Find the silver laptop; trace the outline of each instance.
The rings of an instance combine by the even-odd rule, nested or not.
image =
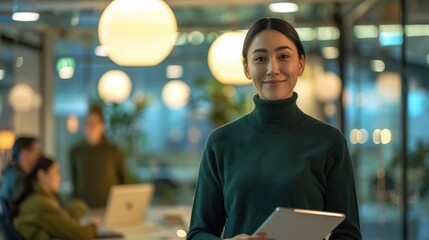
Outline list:
[[[118,185],[112,186],[110,190],[104,217],[102,225],[102,229],[105,229],[119,232],[128,229],[144,227],[144,219],[149,208],[154,192],[154,184],[131,184],[129,185]]]

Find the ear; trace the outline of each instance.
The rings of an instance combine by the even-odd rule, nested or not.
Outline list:
[[[250,72],[248,66],[247,62],[245,61],[247,60],[243,60],[242,62],[243,64],[243,68],[245,76],[250,80],[251,78]]]
[[[303,73],[305,69],[305,57],[303,56],[302,55],[299,59],[299,65],[298,67],[299,69],[298,74],[299,72],[298,76],[301,76]]]

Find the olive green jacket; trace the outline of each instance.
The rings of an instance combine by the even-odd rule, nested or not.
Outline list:
[[[78,219],[84,215],[88,209],[85,203],[77,200],[70,202],[66,208],[68,210],[63,210],[60,206],[57,199],[54,195],[46,193],[37,183],[35,186],[35,192],[26,199],[20,206],[18,216],[13,219],[14,226],[23,237],[28,240],[45,240],[55,238],[73,240],[82,240],[95,238],[96,232],[96,225],[92,223],[84,226],[79,225]]]

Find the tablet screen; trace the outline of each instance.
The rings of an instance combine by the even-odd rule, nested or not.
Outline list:
[[[269,238],[274,240],[295,239],[308,240],[323,239],[345,219],[345,214],[321,211],[316,211],[301,209],[284,208],[278,207],[274,211],[255,232],[254,234],[261,233],[267,233]]]

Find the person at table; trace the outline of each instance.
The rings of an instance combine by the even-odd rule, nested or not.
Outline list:
[[[299,109],[296,103],[298,95],[294,90],[298,77],[302,75],[305,68],[305,52],[296,30],[285,20],[274,18],[262,18],[254,23],[245,37],[242,53],[244,72],[248,79],[252,81],[257,93],[253,98],[255,108],[251,113],[212,132],[207,140],[200,166],[192,212],[190,229],[187,236],[187,240],[251,239],[266,240],[271,236],[264,234],[251,236],[273,211],[277,207],[286,207],[346,213],[346,218],[332,233],[329,239],[361,239],[357,200],[352,163],[345,138],[339,130],[307,115]]]
[[[35,137],[27,136],[21,136],[16,139],[12,147],[12,159],[11,163],[4,171],[2,175],[1,184],[1,194],[2,200],[8,203],[13,197],[15,197],[18,191],[22,186],[26,176],[31,170],[34,166],[37,160],[40,155],[40,150],[38,142]]]
[[[25,239],[38,240],[44,240],[56,238],[65,239],[76,239],[83,240],[95,238],[98,224],[98,220],[94,219],[88,224],[83,226],[79,224],[79,219],[87,213],[88,207],[83,201],[74,200],[67,209],[63,209],[59,204],[57,194],[59,190],[61,179],[59,164],[51,159],[45,157],[41,157],[26,179],[23,190],[15,201],[12,202],[11,213],[14,227]]]
[[[85,125],[85,141],[72,148],[69,153],[69,159],[73,189],[73,197],[84,200],[91,208],[101,208],[105,207],[109,192],[111,186],[126,183],[126,175],[127,177],[124,155],[118,146],[110,142],[104,134],[105,128],[103,117],[103,112],[101,106],[97,105],[92,105],[87,115]]]

